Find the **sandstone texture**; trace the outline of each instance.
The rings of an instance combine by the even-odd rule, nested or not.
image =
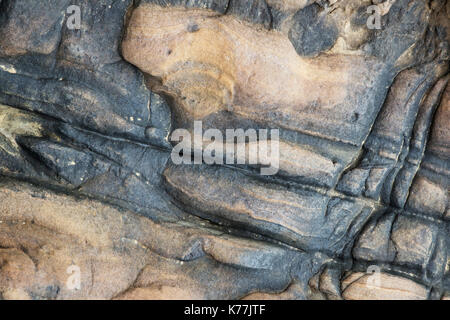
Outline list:
[[[379,299],[448,300],[450,296],[450,220],[449,197],[450,175],[450,0],[397,0],[96,0],[0,0],[0,299],[323,299],[342,300]],[[203,130],[216,129],[225,134],[227,129],[279,129],[279,171],[273,176],[260,175],[260,166],[238,161],[233,165],[173,163],[171,133],[180,127],[194,134],[194,121],[202,121]],[[80,26],[69,27],[74,15],[69,6],[80,8]],[[254,141],[242,141],[243,149],[251,151]],[[369,27],[375,11],[380,27]]]

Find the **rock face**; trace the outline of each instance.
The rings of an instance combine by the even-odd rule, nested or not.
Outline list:
[[[449,198],[450,166],[450,87],[449,82],[450,2],[445,0],[330,1],[258,0],[150,0],[46,1],[0,0],[0,299],[447,299],[450,295],[450,221]],[[173,160],[171,134],[180,127],[194,134],[194,121],[202,121],[203,130],[214,129],[225,135],[228,129],[279,129],[279,169],[274,176],[260,176],[258,166],[237,161],[233,164],[178,164]],[[240,141],[244,149],[250,151],[255,141]],[[67,10],[72,5],[79,9],[79,25],[74,27],[78,11]],[[379,22],[375,29],[369,22]]]

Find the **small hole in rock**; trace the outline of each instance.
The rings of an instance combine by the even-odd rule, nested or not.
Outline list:
[[[187,27],[188,32],[192,32],[191,33],[198,31],[199,29],[198,25],[194,23],[190,24]]]

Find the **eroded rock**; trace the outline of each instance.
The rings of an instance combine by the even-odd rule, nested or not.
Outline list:
[[[380,2],[380,29],[367,28],[371,1],[218,0],[66,1],[46,1],[38,5],[19,0],[1,0],[0,9],[0,297],[4,299],[344,299],[447,299],[450,291],[449,160],[449,1],[399,0]],[[258,175],[255,166],[239,163],[224,165],[175,165],[171,159],[170,133],[177,128],[193,129],[193,120],[201,120],[205,129],[279,129],[279,170],[272,178]],[[79,5],[82,19],[79,30],[68,28],[68,5]],[[74,290],[68,281],[80,269],[80,288]],[[244,149],[250,150],[256,141],[243,141]]]

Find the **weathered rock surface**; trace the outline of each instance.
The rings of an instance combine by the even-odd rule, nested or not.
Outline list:
[[[220,0],[64,1],[1,0],[0,5],[0,299],[447,299],[450,294],[450,221],[449,198],[450,164],[450,87],[449,83],[450,1],[400,0],[380,1],[380,30],[367,27],[369,1]],[[193,131],[194,120],[202,120],[203,129],[280,129],[280,170],[272,177],[260,176],[253,165],[176,165],[171,159],[170,133],[178,127]],[[68,6],[77,5],[81,11],[80,29],[68,28]],[[255,141],[244,141],[246,149]]]

